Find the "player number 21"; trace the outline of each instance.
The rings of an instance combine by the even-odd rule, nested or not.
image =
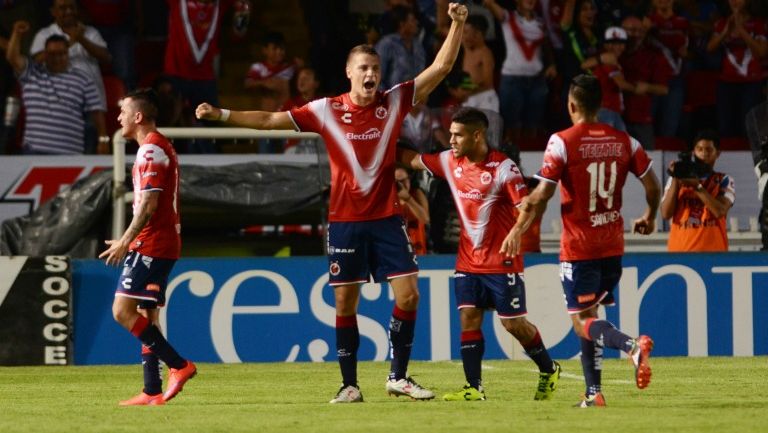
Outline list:
[[[608,187],[605,187],[606,177],[606,162],[602,161],[600,162],[593,162],[588,165],[587,170],[590,174],[590,197],[589,212],[595,212],[597,207],[597,198],[599,197],[606,200],[606,205],[607,209],[611,209],[613,205],[613,197],[615,189],[616,179],[616,160],[610,163]]]

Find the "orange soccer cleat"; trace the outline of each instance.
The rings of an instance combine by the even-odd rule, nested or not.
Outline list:
[[[162,394],[151,395],[141,392],[141,393],[127,400],[121,401],[119,403],[120,406],[127,406],[150,405],[164,405],[165,401]]]
[[[167,390],[163,396],[165,402],[166,402],[174,398],[178,393],[182,391],[184,384],[190,379],[196,375],[197,371],[195,364],[191,361],[187,361],[187,365],[180,369],[170,368]]]
[[[635,341],[634,347],[630,353],[630,358],[635,367],[636,386],[640,389],[644,389],[650,384],[652,372],[649,362],[650,354],[654,344],[652,339],[645,335],[640,335]]]

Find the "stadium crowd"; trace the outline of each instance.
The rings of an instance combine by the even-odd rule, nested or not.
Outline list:
[[[307,25],[306,58],[289,55],[284,34],[248,24],[272,12],[257,0],[132,1],[128,0],[0,0],[0,108],[0,154],[57,154],[110,153],[110,137],[118,128],[119,98],[138,87],[154,87],[161,99],[157,126],[214,126],[216,122],[196,120],[193,109],[203,101],[216,105],[225,94],[220,93],[221,46],[246,45],[259,40],[260,54],[242,74],[241,94],[251,98],[250,108],[269,111],[288,110],[325,95],[343,92],[347,83],[339,71],[348,50],[361,42],[373,45],[381,57],[382,89],[412,78],[432,61],[441,46],[449,25],[447,0],[299,1]],[[585,72],[600,79],[603,97],[598,120],[630,133],[647,150],[684,150],[703,129],[715,128],[719,134],[718,150],[748,149],[744,120],[750,110],[765,100],[768,71],[768,3],[750,0],[475,0],[467,2],[470,11],[459,57],[451,73],[425,103],[416,106],[404,121],[399,139],[426,154],[448,149],[448,128],[452,113],[462,106],[482,109],[489,118],[489,144],[514,157],[522,150],[542,151],[550,134],[570,125],[565,101],[572,78]],[[412,189],[419,187],[427,193],[431,224],[413,222],[417,229],[431,231],[423,237],[427,251],[450,252],[456,248],[456,216],[442,181],[419,175],[412,178]],[[250,150],[261,153],[309,153],[317,151],[312,143],[289,140],[261,140]],[[207,140],[175,141],[178,153],[211,153],[226,151]]]

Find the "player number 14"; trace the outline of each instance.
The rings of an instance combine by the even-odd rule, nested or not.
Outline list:
[[[606,164],[604,160],[600,162],[593,162],[588,165],[587,170],[590,174],[590,198],[589,211],[594,213],[597,209],[597,198],[599,197],[606,200],[605,204],[607,209],[611,209],[613,205],[613,197],[615,189],[616,179],[616,160],[610,163],[608,187],[605,189],[606,173]]]

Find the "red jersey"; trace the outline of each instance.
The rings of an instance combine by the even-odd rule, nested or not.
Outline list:
[[[421,154],[421,161],[435,175],[446,179],[450,187],[460,219],[461,228],[456,270],[474,273],[519,273],[523,271],[522,254],[511,259],[498,252],[503,241],[515,222],[515,210],[527,193],[525,181],[517,166],[501,152],[492,149],[482,163],[474,163],[463,157],[457,159],[449,149],[438,154]]]
[[[134,192],[133,209],[136,213],[142,191],[160,191],[158,206],[148,222],[136,238],[131,244],[130,249],[151,257],[171,259],[179,259],[181,246],[178,202],[179,188],[179,176],[177,155],[171,143],[161,133],[153,132],[148,135],[140,146],[132,170],[132,176]]]
[[[724,43],[725,51],[723,56],[720,79],[727,82],[753,82],[762,80],[764,77],[764,70],[759,59],[755,57],[742,38],[730,35],[725,38]],[[743,24],[744,28],[754,39],[765,40],[768,32],[764,21],[759,19],[750,19]],[[723,18],[716,22],[714,30],[716,34],[722,34],[725,30],[727,22],[727,18]]]
[[[619,60],[627,82],[636,83],[641,81],[652,84],[668,85],[671,71],[668,67],[664,66],[664,61],[657,49],[644,45],[632,52],[626,52]],[[625,101],[625,119],[628,123],[645,124],[653,124],[652,111],[653,96],[649,95],[640,95],[633,93],[627,93]]]
[[[233,5],[234,0],[216,0],[211,2],[194,0],[166,0],[169,9],[168,16],[168,39],[166,47],[164,63],[164,72],[169,75],[191,80],[215,80],[213,61],[219,50],[218,42],[223,14]]]
[[[638,141],[623,132],[601,123],[580,123],[551,136],[546,149],[542,168],[536,177],[543,181],[561,184],[561,215],[563,226],[560,261],[587,260],[622,255],[624,250],[624,226],[621,211],[623,186],[629,172],[640,178],[651,169],[651,161]]]
[[[621,90],[614,80],[615,76],[622,73],[621,67],[616,65],[599,64],[591,70],[600,83],[602,96],[601,106],[605,108],[621,114],[624,110],[623,95]]]
[[[275,65],[271,65],[264,62],[256,62],[251,65],[247,73],[247,77],[256,80],[262,80],[270,78],[276,78],[288,81],[294,76],[295,70],[295,65],[287,62]]]
[[[657,31],[656,38],[658,42],[656,45],[660,50],[673,76],[679,75],[682,68],[682,59],[680,55],[680,50],[684,47],[688,47],[689,37],[689,22],[685,17],[674,15],[667,19],[656,13],[653,13],[648,17]]]
[[[288,111],[298,131],[315,132],[321,135],[327,148],[331,171],[331,189],[329,215],[329,222],[364,221],[384,218],[401,213],[394,180],[396,144],[403,120],[413,106],[414,81],[406,81],[385,92],[378,91],[372,103],[363,107],[353,103],[348,93],[332,98],[322,98]]]

